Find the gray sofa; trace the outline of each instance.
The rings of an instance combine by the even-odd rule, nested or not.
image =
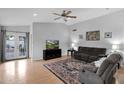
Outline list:
[[[74,58],[80,60],[84,61],[88,63],[90,63],[97,60],[101,57],[105,56],[106,52],[106,48],[102,48],[92,47],[87,47],[79,46],[78,49],[78,51],[74,51]]]
[[[103,61],[103,62],[96,72],[97,73],[95,73],[91,71],[86,70],[88,69],[84,69],[80,70],[79,74],[80,82],[86,84],[112,84],[113,77],[117,69],[118,65],[119,63],[120,65],[120,61],[121,62],[123,58],[121,57],[123,56],[118,53],[114,54],[112,54]]]

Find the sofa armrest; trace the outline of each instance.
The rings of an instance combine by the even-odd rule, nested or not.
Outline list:
[[[74,49],[74,53],[79,53],[79,51],[75,50]]]
[[[107,55],[103,54],[99,54],[98,57],[107,57]]]
[[[83,70],[85,69],[79,71],[79,79],[81,83],[88,84],[103,84],[104,83],[102,79],[95,73],[91,72],[87,70]]]

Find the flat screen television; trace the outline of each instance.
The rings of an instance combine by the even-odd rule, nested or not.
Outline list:
[[[59,40],[46,40],[46,49],[59,49]]]

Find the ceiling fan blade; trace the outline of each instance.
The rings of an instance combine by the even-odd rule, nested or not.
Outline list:
[[[57,17],[59,18],[55,18],[54,20],[57,20],[63,17]]]
[[[71,11],[67,11],[65,14],[66,17],[68,15],[73,12]]]
[[[62,12],[61,16],[66,16],[70,14],[71,12],[72,11],[63,10],[63,14]]]
[[[52,14],[56,15],[61,16],[60,14],[54,13]]]
[[[65,16],[68,18],[78,18],[75,16]]]

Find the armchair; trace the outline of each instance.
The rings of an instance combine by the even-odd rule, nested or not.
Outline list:
[[[80,81],[81,83],[92,84],[111,84],[113,79],[113,77],[115,73],[118,66],[118,63],[120,63],[122,59],[122,56],[119,54],[111,54],[109,57],[104,60],[100,67],[100,69],[99,67],[96,73],[86,70],[87,69],[80,70],[79,75]]]

